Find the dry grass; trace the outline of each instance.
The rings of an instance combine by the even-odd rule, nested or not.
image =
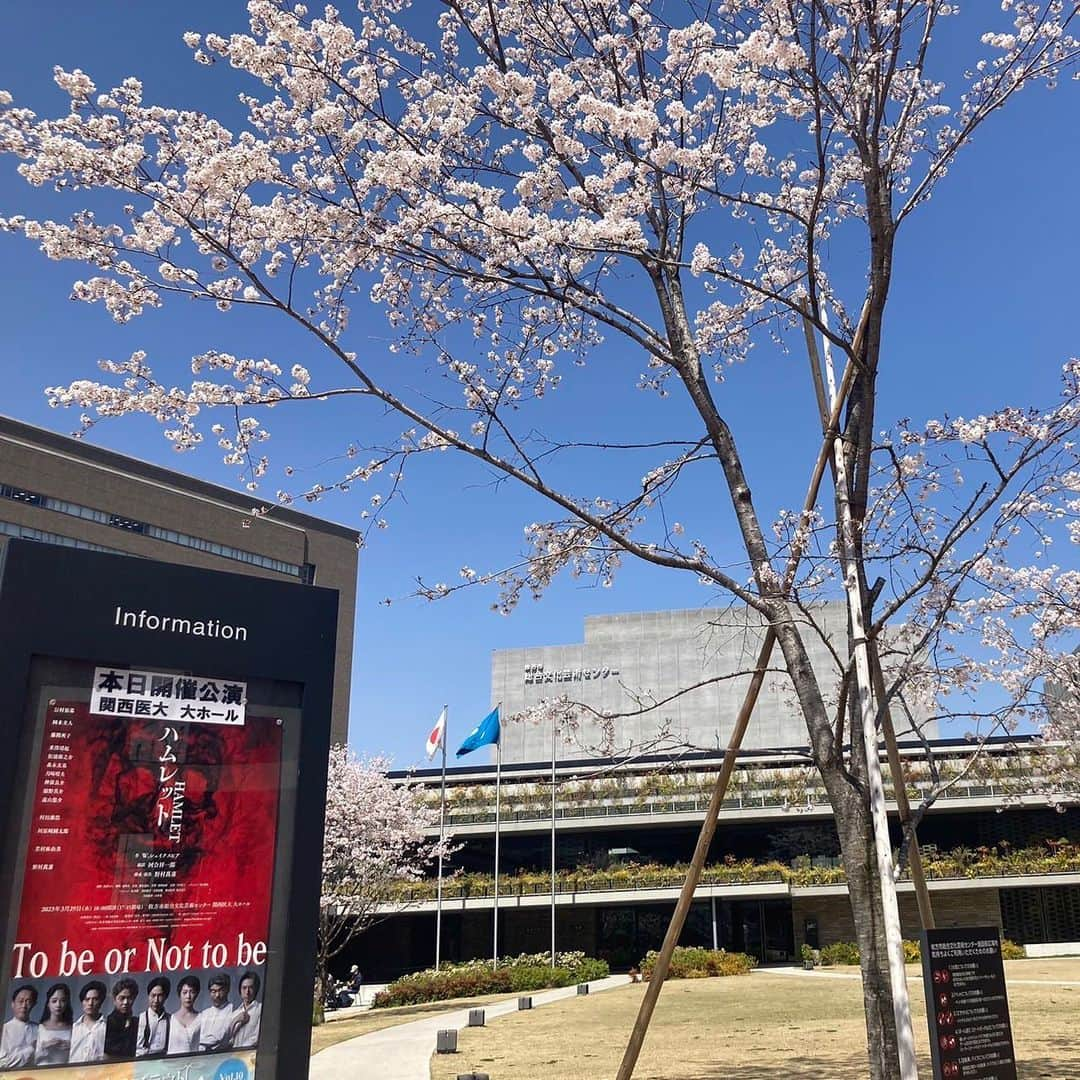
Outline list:
[[[867,1073],[860,986],[857,978],[787,976],[765,972],[743,977],[675,982],[664,988],[634,1080],[861,1080]],[[432,1080],[450,1080],[472,1068],[505,1080],[612,1080],[644,990],[639,984],[499,1018],[486,1028],[465,1029],[459,1036],[459,1054],[432,1058]],[[1080,1080],[1080,1047],[1074,1031],[1080,1012],[1080,960],[1037,961],[1007,963],[1010,1001],[1021,1080]],[[930,1076],[927,1032],[919,968],[908,969],[922,1074]],[[1077,981],[1077,986],[1053,985],[1050,980]],[[1027,980],[1045,980],[1047,986],[1028,985]]]
[[[496,994],[469,998],[453,999],[417,1005],[369,1010],[349,1019],[334,1020],[312,1029],[311,1050],[312,1055],[330,1046],[367,1033],[451,1011],[479,1007],[518,995]]]

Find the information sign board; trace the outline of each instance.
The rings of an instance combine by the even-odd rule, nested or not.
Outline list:
[[[302,1080],[307,1076],[320,846],[306,841],[322,828],[338,597],[327,589],[13,540],[4,551],[0,588],[0,828],[0,996],[0,1080]],[[85,583],[77,610],[64,594],[72,580]]]
[[[935,1080],[1017,1080],[1017,1075],[998,927],[948,928],[923,930],[921,950],[932,1059]]]

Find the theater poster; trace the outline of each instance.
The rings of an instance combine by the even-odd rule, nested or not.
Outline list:
[[[49,699],[32,780],[34,791],[14,946],[6,964],[0,1076],[92,1080],[253,1080],[259,1041],[276,840],[282,737],[281,719],[248,712],[244,683],[155,672],[96,668],[90,702]]]

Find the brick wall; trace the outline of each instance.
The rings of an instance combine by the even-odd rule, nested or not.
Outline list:
[[[855,930],[849,899],[845,896],[806,896],[794,895],[792,909],[796,952],[805,941],[804,922],[808,917],[818,921],[819,944],[823,946],[840,941],[855,941]],[[1002,925],[999,896],[997,888],[963,890],[932,890],[930,894],[937,926]],[[903,893],[898,898],[904,938],[917,939],[921,925],[914,894]]]

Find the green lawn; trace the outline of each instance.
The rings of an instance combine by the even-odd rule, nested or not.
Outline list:
[[[833,968],[827,977],[803,977],[759,972],[749,976],[673,982],[664,987],[634,1080],[863,1080],[867,1071],[860,985],[853,969]],[[640,984],[500,1017],[484,1028],[465,1029],[459,1036],[459,1054],[432,1057],[432,1080],[451,1080],[473,1068],[503,1080],[612,1080],[644,990]],[[1012,961],[1006,965],[1021,1080],[1080,1080],[1080,960]],[[910,967],[909,974],[921,1076],[931,1077],[920,969]],[[1051,980],[1074,981],[1074,986],[1055,985]]]

